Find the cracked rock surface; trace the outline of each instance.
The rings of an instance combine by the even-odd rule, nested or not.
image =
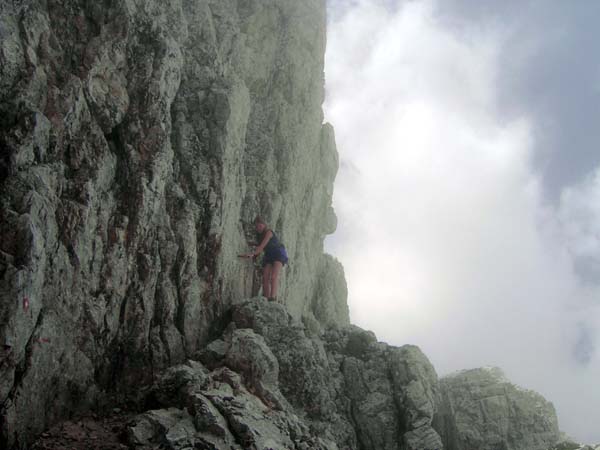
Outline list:
[[[291,262],[280,282],[280,294],[293,316],[318,324],[349,323],[341,264],[323,252],[323,238],[337,227],[330,199],[338,163],[332,127],[323,123],[323,60],[325,44],[325,0],[171,0],[167,1],[1,0],[0,5],[0,429],[3,445],[26,445],[37,434],[60,419],[92,408],[107,391],[134,392],[138,385],[151,383],[163,369],[183,361],[203,348],[232,301],[258,294],[259,283],[254,265],[237,257],[255,243],[252,220],[257,213],[265,217],[286,245]]]
[[[373,334],[355,327],[332,328],[318,336],[313,335],[282,306],[254,298],[235,305],[223,335],[198,356],[201,361],[190,361],[169,369],[154,387],[148,400],[155,408],[135,417],[129,431],[130,445],[163,445],[172,449],[196,448],[235,449],[362,449],[367,450],[398,449],[408,450],[441,449],[441,440],[431,425],[438,395],[437,375],[427,359],[415,346],[393,347],[377,342]]]

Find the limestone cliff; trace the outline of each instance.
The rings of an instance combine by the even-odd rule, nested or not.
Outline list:
[[[92,407],[101,391],[151,382],[160,370],[183,360],[207,344],[213,328],[234,299],[250,297],[258,288],[253,265],[235,256],[253,244],[252,218],[261,213],[285,242],[291,262],[279,286],[291,315],[313,321],[348,323],[348,313],[344,298],[324,308],[320,297],[332,279],[340,279],[341,265],[323,252],[323,237],[335,229],[336,219],[331,206],[332,183],[338,166],[332,127],[322,124],[325,7],[323,0],[173,0],[167,1],[1,0],[0,5],[0,305],[0,340],[3,345],[0,367],[0,394],[3,440],[11,442],[31,436],[72,411]]]

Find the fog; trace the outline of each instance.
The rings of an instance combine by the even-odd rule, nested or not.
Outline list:
[[[341,166],[335,185],[334,206],[338,215],[338,230],[327,242],[327,249],[343,262],[348,283],[351,318],[355,324],[374,331],[379,339],[395,345],[419,344],[441,375],[460,369],[492,365],[501,367],[516,384],[536,390],[555,404],[562,430],[581,441],[600,442],[600,362],[598,356],[600,313],[598,280],[600,247],[600,164],[588,151],[597,132],[590,124],[589,136],[576,146],[563,146],[570,129],[539,137],[549,118],[559,122],[561,112],[535,102],[535,95],[523,95],[536,70],[523,62],[528,50],[515,47],[517,37],[523,37],[523,16],[516,11],[497,10],[467,17],[462,11],[466,2],[412,1],[398,4],[384,0],[330,1],[326,74],[326,120],[334,124]],[[597,86],[572,85],[568,77],[561,83],[551,80],[561,91],[544,93],[548,96],[580,96],[585,88],[592,93]],[[536,42],[536,27],[531,25],[532,35],[523,40],[531,53],[545,47]],[[561,176],[559,162],[566,159],[577,161]],[[592,123],[587,116],[573,122],[581,132],[581,123]],[[589,107],[583,105],[579,113],[589,115]],[[539,2],[524,2],[534,11]],[[546,102],[559,108],[561,100]],[[508,56],[513,48],[516,56],[514,62]],[[507,98],[511,91],[519,98]]]

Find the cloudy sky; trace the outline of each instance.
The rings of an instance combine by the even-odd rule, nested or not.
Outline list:
[[[334,125],[341,162],[333,198],[339,221],[338,231],[327,240],[327,248],[345,264],[352,322],[376,332],[379,339],[396,345],[419,344],[441,375],[460,369],[489,365],[500,366],[515,383],[538,391],[555,404],[562,430],[581,441],[600,442],[600,62],[598,21],[600,1],[510,0],[483,2],[476,0],[329,0],[328,48],[326,58],[326,119]]]

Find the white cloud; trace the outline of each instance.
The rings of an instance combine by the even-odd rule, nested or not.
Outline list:
[[[600,417],[600,391],[593,376],[600,368],[596,354],[585,368],[576,364],[572,354],[582,320],[593,329],[600,329],[588,316],[596,288],[582,285],[573,270],[573,251],[598,251],[600,204],[589,210],[590,198],[600,199],[600,175],[592,182],[565,192],[560,212],[542,204],[538,178],[532,164],[533,137],[531,119],[523,117],[507,122],[496,113],[498,56],[505,37],[499,29],[480,29],[459,35],[436,22],[436,1],[407,2],[395,12],[374,1],[360,1],[329,26],[326,72],[327,88],[326,117],[335,127],[341,160],[334,200],[340,223],[338,232],[328,243],[331,252],[340,258],[345,267],[352,321],[376,332],[381,339],[397,345],[412,343],[419,345],[431,359],[439,373],[486,365],[501,365],[515,382],[539,391],[556,404],[563,429],[584,439],[600,440],[599,432],[590,417]]]
[[[563,190],[560,205],[560,218],[566,233],[569,247],[575,256],[598,258],[600,254],[600,168],[578,185]]]

